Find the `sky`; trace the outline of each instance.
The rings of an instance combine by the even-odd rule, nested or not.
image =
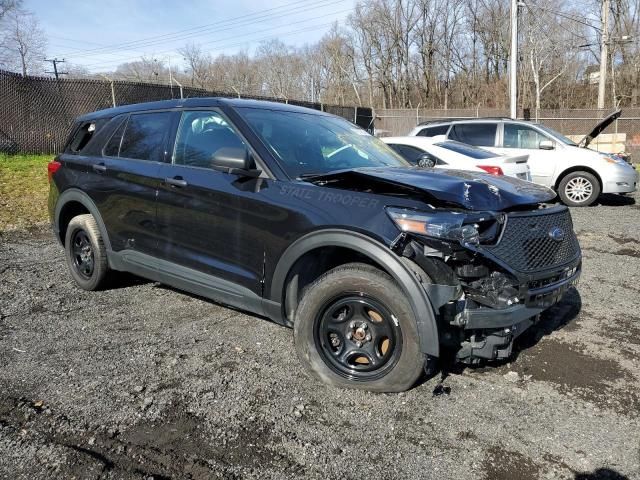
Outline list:
[[[343,24],[357,0],[170,0],[74,0],[25,0],[24,7],[34,12],[47,35],[48,43],[47,54],[87,68],[92,72],[113,70],[120,63],[137,60],[144,55],[169,62],[173,65],[182,65],[182,57],[177,50],[189,43],[199,44],[203,50],[214,54],[232,54],[241,51],[252,53],[260,41],[278,38],[287,44],[299,46],[319,40],[330,29],[332,22]]]

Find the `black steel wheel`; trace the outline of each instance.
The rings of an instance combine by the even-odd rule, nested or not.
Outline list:
[[[299,359],[309,372],[326,383],[340,387],[362,389],[379,392],[400,392],[412,387],[422,372],[425,357],[420,350],[415,316],[406,295],[386,273],[370,265],[354,263],[338,267],[324,274],[305,289],[294,319],[294,340]]]
[[[74,217],[67,225],[64,244],[67,262],[71,275],[78,286],[86,290],[97,290],[104,285],[108,269],[107,255],[103,239],[94,217],[88,213]]]
[[[324,360],[334,371],[348,379],[370,379],[384,375],[399,359],[402,347],[402,333],[400,327],[393,322],[394,316],[385,306],[372,298],[361,296],[355,292],[349,295],[331,300],[317,318],[314,330],[316,345]]]
[[[87,234],[84,230],[76,230],[73,236],[72,241],[73,265],[75,268],[77,273],[87,279],[90,279],[94,271],[94,256],[91,242]]]

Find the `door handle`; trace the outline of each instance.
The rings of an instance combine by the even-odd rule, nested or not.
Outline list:
[[[93,170],[98,173],[102,173],[106,172],[107,168],[103,163],[99,163],[101,164],[93,164],[92,167]]]
[[[164,181],[167,184],[177,187],[186,187],[188,184],[186,180],[185,180],[181,177],[175,177],[171,178],[165,178]]]

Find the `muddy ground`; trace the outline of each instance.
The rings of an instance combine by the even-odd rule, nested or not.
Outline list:
[[[226,478],[375,478],[558,479],[640,479],[640,198],[606,197],[601,205],[572,211],[584,252],[584,271],[580,287],[545,315],[539,329],[524,337],[511,363],[459,370],[423,381],[411,391],[395,396],[332,389],[307,378],[296,362],[291,331],[261,319],[156,284],[129,277],[120,278],[118,287],[95,293],[82,292],[71,283],[60,249],[46,228],[2,233],[0,237],[0,478]]]

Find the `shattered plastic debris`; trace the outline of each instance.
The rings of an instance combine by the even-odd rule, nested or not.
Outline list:
[[[443,385],[444,384],[440,383],[434,388],[433,393],[433,397],[444,395],[442,394],[449,395],[450,395],[451,391],[451,387]]]

